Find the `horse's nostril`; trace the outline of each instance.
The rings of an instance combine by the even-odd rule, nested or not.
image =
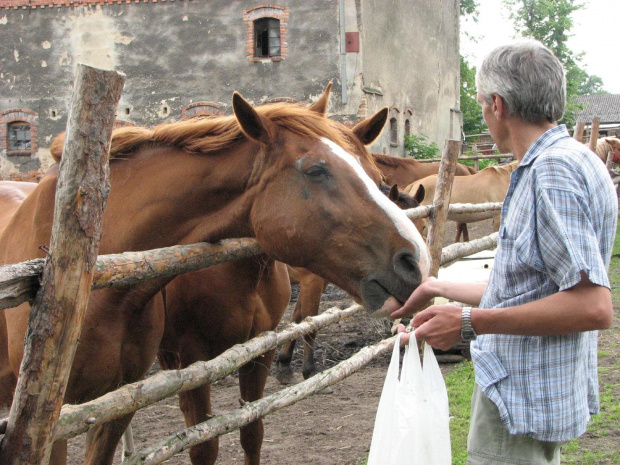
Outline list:
[[[393,261],[394,269],[401,278],[407,281],[413,280],[421,280],[421,272],[419,266],[419,262],[420,256],[419,251],[408,249],[400,249],[394,256]]]

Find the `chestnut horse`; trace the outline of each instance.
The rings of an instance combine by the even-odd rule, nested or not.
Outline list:
[[[418,180],[430,175],[438,173],[440,162],[432,162],[424,163],[412,158],[404,158],[381,154],[373,153],[372,155],[378,167],[381,171],[384,177],[384,182],[389,185],[407,186]],[[455,176],[464,176],[476,173],[476,170],[464,164],[457,163]]]
[[[256,269],[268,270],[272,259],[307,268],[336,284],[372,311],[381,307],[390,295],[403,302],[428,274],[430,258],[420,234],[402,212],[378,190],[380,176],[361,141],[378,133],[376,120],[385,120],[387,110],[350,130],[311,109],[279,104],[254,108],[237,93],[233,95],[234,116],[187,120],[150,129],[133,127],[115,129],[110,150],[110,189],[104,216],[100,255],[238,237],[255,237],[269,258],[258,257]],[[65,402],[78,403],[93,399],[123,384],[141,380],[154,361],[164,333],[165,317],[161,306],[151,302],[173,278],[159,278],[127,288],[92,291],[65,396]],[[40,246],[50,241],[58,165],[54,165],[14,214],[0,240],[0,264],[16,263],[44,256]],[[87,434],[85,464],[111,465],[116,445],[134,414],[129,414],[104,425],[94,426]],[[19,372],[30,308],[27,303],[5,311],[9,360],[13,376]],[[66,441],[54,443],[51,464],[66,464]],[[258,455],[252,450],[245,463],[258,464]],[[1,454],[18,453],[5,444]],[[261,435],[262,422],[258,421],[255,433]]]
[[[454,178],[451,193],[450,203],[470,203],[503,202],[509,186],[511,174],[518,165],[518,160],[504,165],[490,166],[470,176],[460,176]],[[494,231],[499,231],[501,210],[487,212],[452,214],[448,214],[448,219],[461,223],[476,222],[492,218]],[[432,203],[437,181],[437,175],[432,175],[411,184],[404,189],[407,193],[415,193],[422,185],[426,194],[422,204],[426,205]],[[469,240],[468,234],[465,240]]]
[[[403,158],[373,153],[373,157],[384,177],[384,181],[388,184],[392,184],[401,186],[408,186],[416,181],[433,174],[438,174],[440,162],[432,162],[424,163],[412,158]],[[467,176],[478,172],[473,168],[457,162],[456,167],[455,176]],[[468,236],[467,226],[465,222],[457,224],[457,232],[455,242],[458,242],[461,234]],[[428,198],[427,194],[427,202],[432,202],[433,197]]]
[[[608,155],[609,152],[613,152],[612,159],[616,165],[620,165],[620,140],[616,137],[606,137],[598,139],[596,144],[595,151],[601,160],[606,164]]]
[[[5,181],[0,181],[0,237],[15,212],[27,196],[33,191],[37,184],[29,182]],[[0,366],[0,405],[4,405],[9,404],[12,400],[12,392],[16,383],[16,379],[10,367],[6,363]],[[4,312],[0,312],[0,341],[7,341],[6,325]],[[8,345],[5,343],[0,345],[0,360],[8,360]]]
[[[296,267],[289,270],[291,277],[291,283],[299,284],[299,293],[291,320],[291,322],[299,323],[306,318],[318,315],[321,297],[329,282],[323,278],[303,268]],[[295,384],[295,378],[291,366],[296,340],[292,340],[281,347],[277,359],[277,378],[281,384]],[[403,210],[419,206],[424,196],[423,188],[413,197],[403,192],[399,191],[396,185],[390,187],[385,184],[381,184],[380,189],[391,200]],[[304,343],[303,350],[302,374],[305,380],[317,373],[314,357],[314,343],[318,334],[318,330],[305,335],[303,339]],[[421,218],[414,221],[416,227],[425,239],[427,232],[428,218]]]

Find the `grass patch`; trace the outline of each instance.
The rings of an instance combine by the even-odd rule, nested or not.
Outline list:
[[[465,465],[467,456],[467,437],[469,429],[470,417],[471,400],[474,384],[474,374],[472,362],[467,361],[458,364],[452,372],[445,379],[449,400],[451,445],[452,447],[452,461],[453,465]]]

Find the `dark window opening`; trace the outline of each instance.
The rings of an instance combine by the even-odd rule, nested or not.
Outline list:
[[[130,108],[125,108],[125,114],[128,115],[130,114]]]
[[[390,144],[395,145],[399,144],[398,143],[398,130],[397,121],[394,117],[390,119]]]
[[[408,119],[405,120],[405,125],[404,130],[405,128],[405,134],[408,136],[412,135],[411,134],[410,120]]]
[[[31,148],[31,137],[30,124],[23,122],[14,122],[8,124],[7,128],[8,144],[8,151],[18,151],[22,152],[25,151],[29,152]]]
[[[255,47],[255,57],[264,58],[281,56],[280,24],[280,20],[273,18],[261,18],[254,21]]]

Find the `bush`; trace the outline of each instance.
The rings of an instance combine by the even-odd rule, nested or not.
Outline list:
[[[405,135],[405,156],[420,159],[427,159],[439,157],[439,149],[436,143],[427,143],[428,137],[424,135],[419,136],[411,135]]]

